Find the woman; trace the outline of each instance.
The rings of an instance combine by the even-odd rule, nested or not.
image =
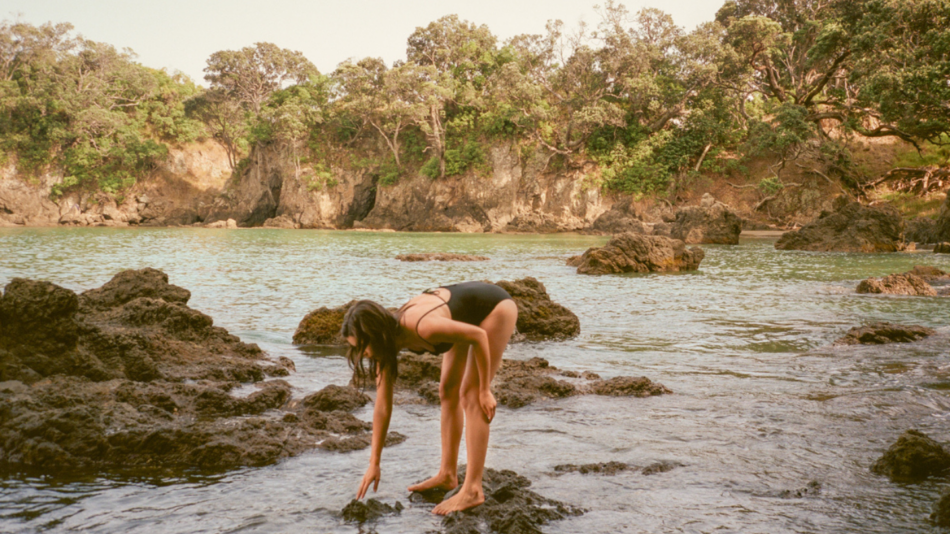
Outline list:
[[[359,383],[371,378],[376,381],[377,395],[374,409],[371,459],[356,496],[361,500],[372,483],[375,492],[380,480],[380,459],[392,412],[393,385],[398,375],[396,355],[402,349],[443,355],[440,384],[441,418],[441,464],[438,474],[409,488],[409,492],[438,488],[450,490],[458,486],[457,475],[458,456],[463,424],[466,430],[467,472],[464,484],[457,494],[437,505],[433,512],[442,515],[474,507],[484,502],[482,479],[489,437],[489,425],[495,415],[496,401],[490,390],[491,382],[501,364],[503,353],[514,330],[517,319],[517,306],[505,290],[493,284],[481,282],[467,282],[426,291],[410,300],[394,314],[372,301],[358,301],[346,314],[341,332],[349,344],[347,356]],[[364,359],[370,359],[368,367],[364,366]]]

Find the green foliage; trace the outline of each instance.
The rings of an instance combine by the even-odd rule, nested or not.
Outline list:
[[[774,195],[784,188],[784,184],[775,177],[768,177],[761,179],[757,186],[760,191],[766,195]]]
[[[937,139],[937,144],[926,142],[922,143],[920,151],[913,149],[909,149],[898,153],[895,163],[896,167],[946,166],[950,163],[950,135],[944,134]]]

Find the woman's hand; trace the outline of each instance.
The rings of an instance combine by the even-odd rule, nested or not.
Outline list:
[[[479,392],[479,403],[481,408],[489,423],[493,420],[495,413],[497,403],[495,397],[488,388]]]
[[[359,489],[357,495],[358,500],[363,498],[366,494],[371,484],[373,485],[373,492],[377,491],[381,476],[380,466],[375,464],[370,464],[364,475]]]

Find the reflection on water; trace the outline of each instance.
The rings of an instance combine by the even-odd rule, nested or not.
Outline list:
[[[350,373],[338,349],[295,349],[289,342],[298,322],[310,309],[367,297],[393,307],[427,287],[464,280],[501,280],[533,276],[543,281],[554,298],[581,317],[582,336],[569,342],[513,345],[506,356],[523,359],[540,355],[558,367],[604,375],[645,375],[672,388],[676,394],[646,399],[579,397],[512,410],[502,408],[494,425],[488,466],[512,469],[533,479],[536,492],[590,509],[587,514],[548,526],[545,531],[565,533],[620,532],[920,532],[941,488],[940,481],[901,486],[871,474],[868,467],[904,429],[915,427],[942,441],[950,441],[950,300],[856,295],[852,289],[861,278],[904,271],[919,263],[950,270],[950,257],[927,254],[865,255],[774,251],[771,240],[748,241],[736,247],[709,246],[700,272],[686,275],[578,276],[563,261],[606,238],[568,235],[468,235],[260,230],[156,229],[0,229],[0,285],[15,277],[43,278],[78,291],[99,286],[121,268],[162,268],[174,283],[192,290],[192,306],[212,316],[217,324],[277,355],[293,358],[298,372],[289,379],[299,397],[331,383],[347,383]],[[357,532],[337,514],[353,495],[367,462],[368,451],[340,454],[314,451],[267,468],[238,470],[218,477],[168,480],[95,475],[63,481],[33,474],[0,480],[0,532],[31,532],[40,530],[212,532]],[[391,427],[410,438],[385,452],[379,498],[406,502],[404,487],[434,472],[438,464],[438,408],[429,406],[398,405]],[[873,320],[908,322],[939,328],[939,336],[910,346],[832,348],[827,345],[852,326]],[[633,470],[613,476],[553,474],[554,465],[611,460],[645,466],[662,460],[682,465],[650,477]],[[421,532],[439,527],[426,508],[411,504],[400,516],[385,519],[376,527],[379,532]],[[492,261],[467,263],[403,263],[393,259],[398,253],[451,252],[490,256]],[[794,496],[813,481],[820,483],[820,491]],[[371,406],[356,413],[368,421]]]

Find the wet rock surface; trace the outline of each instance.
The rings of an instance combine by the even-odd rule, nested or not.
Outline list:
[[[516,337],[512,341],[527,340],[533,341],[560,340],[575,337],[580,333],[580,322],[576,315],[565,307],[551,300],[544,285],[532,276],[523,279],[511,281],[498,281],[498,285],[506,290],[517,304],[519,312]],[[302,319],[293,337],[293,342],[298,345],[343,345],[345,342],[339,334],[345,313],[357,300],[353,300],[342,306],[332,308],[322,307],[311,312]]]
[[[884,294],[914,296],[937,296],[937,291],[923,279],[913,274],[894,274],[879,278],[871,278],[864,280],[857,285],[856,292],[862,294]]]
[[[389,505],[375,499],[371,498],[365,501],[353,500],[344,507],[342,511],[342,516],[345,521],[349,522],[362,523],[375,521],[387,515],[393,515],[401,513],[404,507],[398,500],[394,505]]]
[[[510,534],[534,534],[542,532],[540,526],[572,516],[582,515],[586,510],[562,502],[547,498],[529,489],[532,481],[509,470],[496,470],[486,467],[483,477],[483,486],[485,501],[482,505],[460,512],[449,514],[442,521],[443,532],[447,534],[474,534],[487,533]],[[464,480],[465,465],[459,469],[459,489]],[[445,494],[445,499],[453,496],[457,490]]]
[[[558,340],[576,337],[580,332],[580,323],[578,317],[567,308],[553,301],[548,294],[543,283],[532,277],[527,277],[519,280],[495,282],[496,284],[506,290],[516,302],[519,314],[516,326],[517,333],[531,341]]]
[[[933,510],[930,516],[930,520],[936,525],[940,527],[950,527],[950,490],[946,490],[942,494],[940,498],[933,506]]]
[[[222,470],[242,466],[264,465],[333,440],[361,439],[367,446],[370,424],[349,414],[369,399],[352,389],[332,386],[296,401],[287,382],[265,378],[288,375],[294,367],[290,360],[271,361],[256,345],[244,343],[213,323],[212,318],[188,307],[189,291],[168,283],[167,275],[154,269],[121,272],[103,286],[79,295],[49,282],[15,279],[7,285],[0,301],[0,444],[1,472],[30,466],[52,472],[80,468],[151,468],[173,471],[184,469]]]
[[[487,261],[491,259],[484,256],[448,253],[420,253],[416,254],[405,254],[397,255],[395,259],[406,262],[439,261]]]
[[[703,250],[697,247],[687,249],[683,241],[660,236],[649,236],[626,233],[614,237],[603,247],[592,247],[579,256],[572,257],[567,261],[567,265],[577,267],[578,274],[605,274],[688,271],[697,269],[705,254]]]
[[[876,344],[903,343],[916,341],[935,334],[936,330],[917,325],[905,325],[883,322],[880,322],[850,329],[846,335],[833,343],[837,345]]]
[[[775,249],[786,250],[857,252],[875,253],[901,251],[904,247],[904,223],[900,214],[894,209],[887,207],[868,207],[841,197],[834,202],[834,212],[822,212],[819,218],[796,231],[784,233],[775,244]]]
[[[554,472],[559,473],[599,474],[610,476],[623,472],[636,470],[640,469],[635,465],[614,461],[606,462],[579,465],[573,464],[562,464],[554,467]]]
[[[557,399],[586,394],[641,397],[672,393],[669,389],[646,378],[618,377],[602,380],[594,373],[579,374],[569,371],[562,371],[550,365],[548,361],[538,357],[527,360],[513,360],[505,359],[492,384],[493,392],[499,404],[515,409],[546,399]],[[432,355],[401,354],[399,362],[399,378],[396,385],[399,390],[416,392],[426,403],[439,404],[438,388],[440,376],[441,357]]]
[[[797,499],[809,497],[815,497],[821,494],[822,487],[819,481],[812,481],[800,488],[792,490],[781,490],[776,496],[780,498],[791,499]]]
[[[321,307],[308,313],[300,322],[293,336],[293,343],[297,345],[344,345],[345,341],[340,334],[345,314],[357,301],[353,300],[343,305],[331,308]]]
[[[950,454],[937,442],[919,431],[911,429],[903,433],[871,467],[872,472],[881,475],[886,476],[895,482],[919,482],[931,476],[944,475],[950,468]]]
[[[682,208],[677,211],[674,219],[671,223],[670,237],[681,240],[687,244],[738,244],[743,222],[728,206],[706,193],[702,197],[700,206],[694,206]]]

